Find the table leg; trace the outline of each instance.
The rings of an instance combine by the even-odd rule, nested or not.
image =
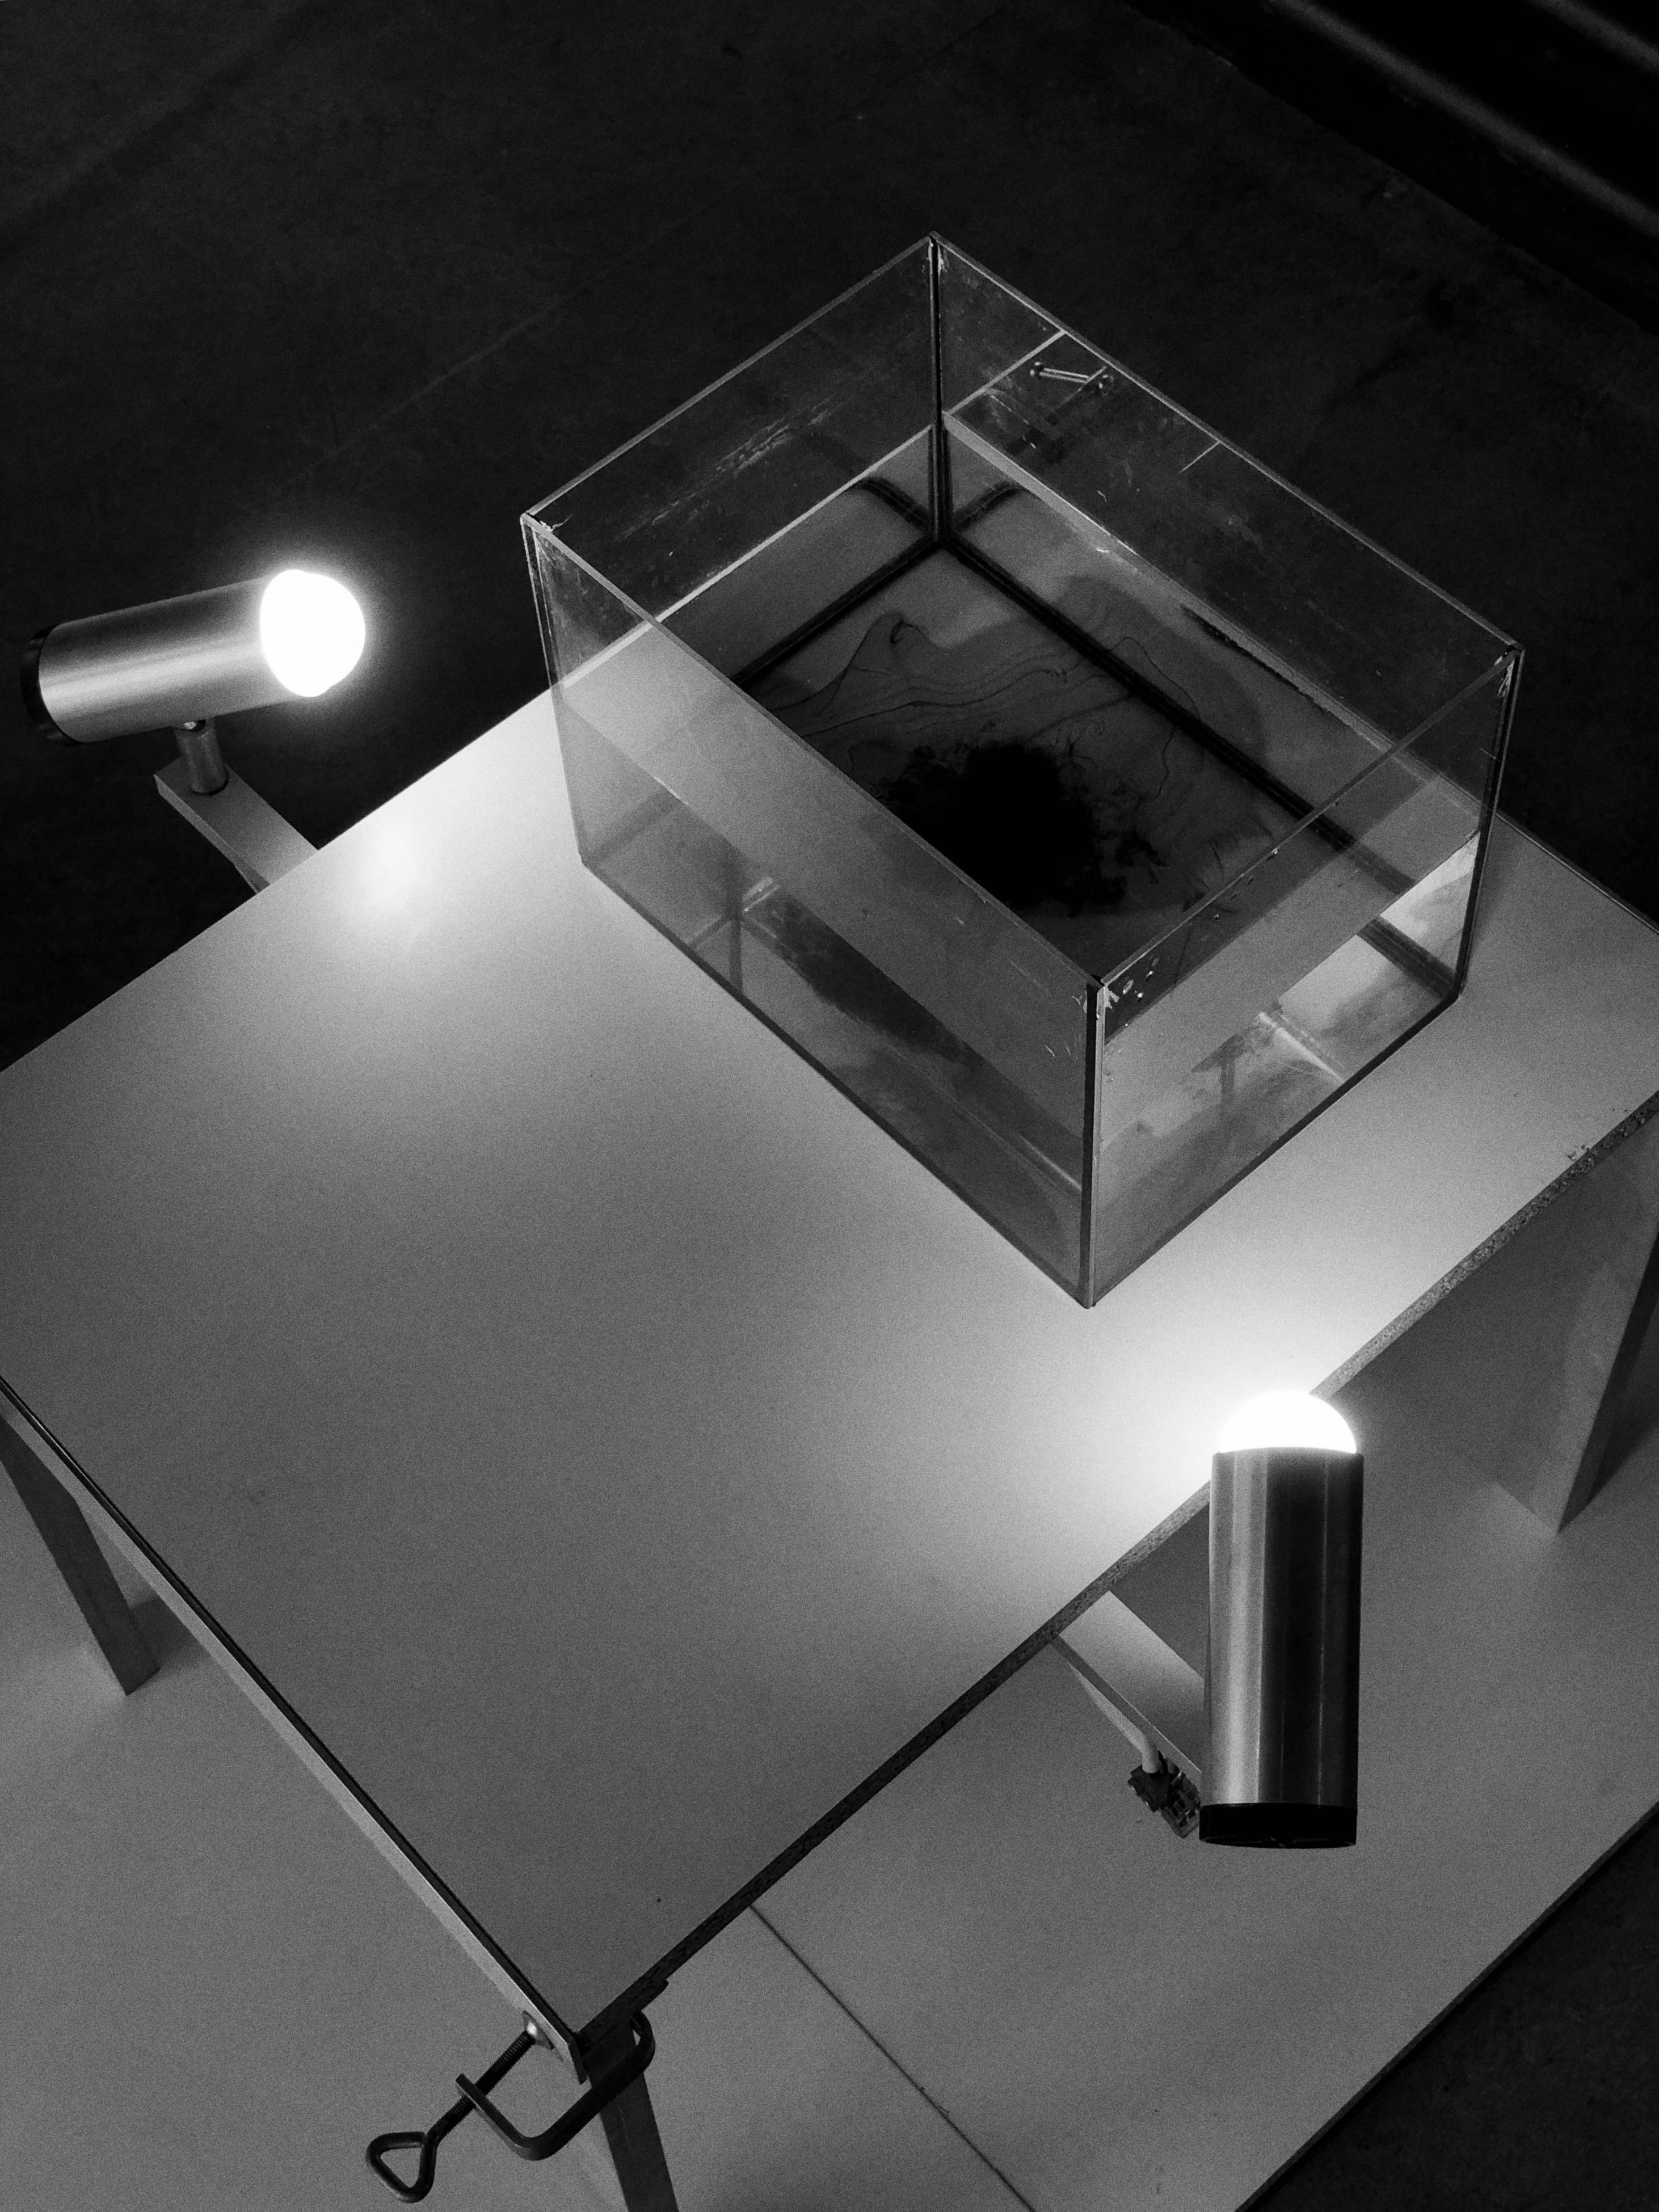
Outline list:
[[[1446,1408],[1446,1433],[1553,1530],[1561,1529],[1584,1508],[1614,1470],[1613,1453],[1632,1372],[1659,1300],[1659,1114],[1589,1154],[1455,1292],[1466,1321],[1455,1401]]]
[[[158,1671],[158,1662],[77,1504],[9,1425],[0,1419],[0,1458],[122,1689],[130,1694]]]
[[[642,2075],[621,2091],[600,2115],[627,2212],[678,2212],[677,2200],[649,2094],[647,2077]],[[631,2031],[625,2024],[583,2049],[583,2062],[592,2080],[627,2055],[632,2045]]]

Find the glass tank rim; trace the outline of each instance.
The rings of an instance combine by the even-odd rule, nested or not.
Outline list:
[[[523,513],[521,521],[540,520],[544,509],[564,499],[603,471],[687,414],[851,298],[924,249],[945,243],[930,231],[801,318],[779,336],[763,345],[560,485]],[[585,563],[610,589],[617,589],[597,570]]]
[[[930,233],[918,245],[930,243],[951,254],[1102,362],[1109,368],[1209,438],[1258,475],[1265,478],[1491,638],[1499,649],[1475,682],[1488,677],[1507,651],[1520,652],[1519,641],[1411,564],[1179,401],[1026,295],[937,233]]]
[[[1197,414],[938,232],[931,229],[593,462],[523,511],[521,521],[536,521],[557,537],[557,526],[545,520],[545,512],[626,455],[693,410],[848,300],[908,260],[926,252],[949,255],[1014,300],[1050,328],[1054,337],[1066,337],[1159,405],[1169,410],[1249,470],[1272,483],[1492,640],[1497,650],[1486,672],[1519,642],[1463,601]],[[618,587],[584,562],[611,589]],[[575,548],[559,539],[563,549],[580,558]],[[867,471],[848,478],[849,485]]]

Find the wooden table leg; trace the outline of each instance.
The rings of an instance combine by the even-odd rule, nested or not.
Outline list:
[[[605,2108],[601,2117],[627,2212],[678,2212],[677,2200],[649,2094],[647,2077],[642,2075],[621,2091]],[[628,2054],[632,2046],[631,2029],[625,2024],[585,2048],[582,2059],[592,2080]]]
[[[0,1458],[122,1689],[130,1694],[158,1671],[158,1662],[77,1504],[13,1428],[0,1419]]]

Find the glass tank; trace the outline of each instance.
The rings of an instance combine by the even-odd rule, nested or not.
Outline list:
[[[523,520],[578,841],[584,861],[1082,1303],[1090,1304],[1458,993],[1521,655],[1505,638],[939,239],[927,239],[534,509]]]

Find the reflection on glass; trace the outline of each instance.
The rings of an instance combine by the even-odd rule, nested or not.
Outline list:
[[[526,517],[526,532],[579,839],[586,863],[672,937],[1080,1300],[1090,1304],[1456,993],[1520,659],[1518,649],[939,240],[927,240]]]

